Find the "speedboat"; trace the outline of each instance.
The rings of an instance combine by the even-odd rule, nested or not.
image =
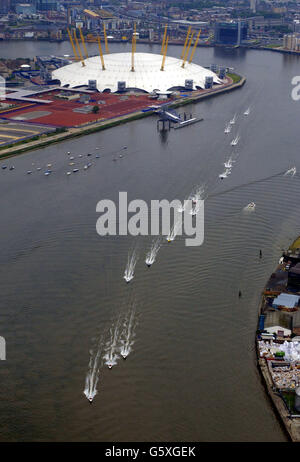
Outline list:
[[[228,134],[229,133],[231,132],[231,127],[230,122],[225,128],[224,133]]]
[[[250,114],[250,107],[248,107],[246,111],[245,110],[244,115],[246,115],[246,116]]]
[[[219,175],[219,177],[220,179],[224,179],[228,177],[228,175],[232,174],[231,173],[231,170],[228,168],[225,170],[226,171]]]
[[[230,120],[230,124],[233,125],[235,124],[236,120],[236,113],[233,118]]]
[[[296,173],[296,167],[294,167],[290,169],[285,172],[285,175],[292,174],[293,177]]]
[[[249,203],[245,208],[247,210],[254,210],[256,206],[257,205],[253,202]]]
[[[72,170],[74,171],[73,172],[75,173],[79,171],[80,170],[76,168]]]
[[[240,138],[238,135],[232,140],[231,144],[232,146],[236,146],[238,143]]]

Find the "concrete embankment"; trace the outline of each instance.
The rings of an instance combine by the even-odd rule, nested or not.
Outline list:
[[[56,143],[76,137],[93,133],[135,120],[153,115],[153,112],[142,112],[140,111],[111,119],[79,127],[70,128],[63,132],[45,137],[42,137],[37,140],[28,142],[13,146],[0,150],[0,159],[14,156],[22,153],[28,151],[45,147],[51,144]],[[170,104],[170,107],[178,107],[200,101],[203,99],[219,95],[242,87],[246,81],[246,77],[237,76],[240,80],[220,88],[211,90],[200,94],[196,93],[190,97],[176,100]]]

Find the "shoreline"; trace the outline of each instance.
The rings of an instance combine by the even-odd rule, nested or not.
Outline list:
[[[153,112],[146,112],[138,111],[111,119],[104,121],[98,122],[80,127],[69,128],[65,131],[61,133],[48,136],[46,139],[41,136],[39,140],[24,142],[22,144],[8,147],[0,150],[0,160],[6,158],[21,154],[27,151],[38,149],[45,147],[51,144],[56,143],[73,138],[90,134],[103,130],[132,121],[151,116],[153,116]],[[246,78],[237,74],[232,74],[240,79],[236,82],[233,82],[221,88],[212,90],[210,92],[199,94],[194,94],[187,98],[183,98],[172,102],[169,106],[173,108],[195,103],[203,99],[212,97],[241,88],[246,83]]]
[[[298,371],[297,361],[293,364],[290,360],[277,357],[272,350],[285,342],[292,342],[292,335],[295,335],[292,329],[289,336],[279,337],[279,330],[271,339],[265,324],[268,313],[271,316],[278,313],[288,315],[293,319],[293,314],[291,309],[286,309],[285,306],[274,308],[270,308],[270,300],[266,300],[273,296],[275,297],[282,294],[290,294],[294,293],[294,289],[290,290],[288,275],[290,266],[287,267],[289,260],[292,248],[294,248],[298,238],[293,243],[286,252],[284,252],[277,267],[270,277],[262,293],[261,302],[259,312],[259,320],[255,338],[256,358],[257,367],[263,384],[274,411],[279,422],[289,439],[293,442],[300,442],[300,413],[297,413],[290,402],[286,402],[287,396],[283,400],[284,394],[291,393],[295,393],[296,385],[292,385],[293,380],[289,383],[284,382],[284,372],[279,371],[288,368]],[[262,338],[267,345],[268,352],[265,352],[266,346],[265,344],[262,351],[260,344]],[[280,379],[276,381],[274,372],[278,367]],[[282,324],[275,326],[280,330],[284,328]],[[261,317],[264,323],[263,328],[261,325]],[[263,337],[269,335],[269,340]],[[300,295],[299,288],[296,294]],[[282,384],[278,384],[281,378]],[[294,264],[297,261],[295,256]],[[274,299],[271,306],[274,306]],[[275,329],[269,326],[270,330]],[[297,307],[296,312],[300,309]]]

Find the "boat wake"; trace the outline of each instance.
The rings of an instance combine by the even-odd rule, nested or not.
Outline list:
[[[89,369],[86,376],[84,394],[91,404],[97,394],[97,386],[99,379],[99,371],[100,367],[99,363],[101,358],[102,341],[98,346],[96,353],[91,349],[90,354]]]
[[[128,258],[127,265],[125,269],[124,276],[125,281],[128,283],[134,278],[134,272],[135,268],[138,258],[136,250],[134,250],[131,255],[129,253]]]
[[[231,173],[231,169],[229,168],[227,168],[224,172],[219,175],[220,180],[221,179],[225,179],[228,178],[228,177]]]
[[[125,360],[132,350],[134,342],[135,334],[135,330],[137,322],[136,321],[136,313],[135,304],[133,303],[132,307],[128,312],[125,318],[123,325],[123,330],[121,335],[120,346],[120,354]]]
[[[293,177],[296,173],[297,172],[296,167],[292,167],[291,169],[287,170],[284,174],[284,176],[289,175],[291,175]]]
[[[231,146],[236,146],[238,143],[240,139],[240,137],[238,134],[231,142]]]
[[[169,243],[175,240],[177,234],[182,223],[181,220],[179,221],[174,223],[173,227],[172,227],[170,232],[166,238]]]
[[[161,238],[159,235],[153,242],[150,251],[147,253],[145,262],[148,267],[149,267],[155,262],[157,255],[162,243],[161,242]]]
[[[229,122],[229,124],[227,124],[224,130],[224,133],[229,134],[231,131],[232,126]]]
[[[119,335],[120,323],[119,319],[118,319],[115,324],[110,329],[110,337],[107,343],[106,344],[106,349],[105,347],[106,354],[104,355],[105,363],[108,367],[110,369],[115,365],[117,364],[117,361],[119,357],[117,352],[118,350],[118,339]]]
[[[230,121],[230,125],[234,125],[236,123],[237,115],[236,113],[234,116]]]
[[[224,165],[226,169],[231,169],[233,167],[233,163],[236,161],[231,158],[233,157],[231,157],[226,161],[225,160]]]

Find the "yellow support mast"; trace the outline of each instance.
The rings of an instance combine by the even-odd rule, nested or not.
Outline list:
[[[105,47],[106,53],[109,53],[109,51],[107,37],[105,25],[103,22],[103,28],[105,43]]]
[[[133,72],[135,71],[134,66],[134,60],[135,44],[135,35],[132,35],[132,52],[131,67],[131,71]]]
[[[162,56],[163,55],[165,46],[166,37],[167,31],[167,26],[168,28],[167,23],[165,26],[162,45],[161,52]]]
[[[75,46],[73,41],[72,36],[70,32],[69,28],[67,28],[67,33],[68,31],[69,38],[73,51],[76,61],[79,61],[79,58],[77,54]]]
[[[75,28],[73,32],[74,36],[74,39],[80,56],[81,64],[82,62],[82,67],[86,66],[85,65],[81,50],[77,37]]]
[[[192,42],[192,37],[193,39],[194,32],[192,32],[189,42],[184,58],[183,62],[181,67],[184,68],[189,52],[190,47]]]
[[[102,70],[105,70],[105,66],[104,61],[102,50],[101,43],[99,35],[97,38],[98,42],[100,57],[102,65]]]
[[[134,23],[134,52],[136,52],[136,40],[137,42],[136,37],[136,23]]]
[[[197,37],[193,47],[189,61],[189,63],[191,63],[193,59],[196,48],[200,37],[201,31],[201,29],[200,29],[197,35]]]
[[[165,60],[166,58],[168,44],[169,36],[167,36],[166,43],[165,42],[165,47],[163,57],[161,68],[161,69],[159,70],[164,71]]]
[[[85,53],[86,57],[87,60],[88,58],[88,54],[84,38],[82,31],[80,27],[78,27],[79,29],[81,40]]]
[[[191,26],[189,26],[185,41],[182,53],[180,59],[183,59],[185,52],[185,51],[188,41],[191,30]]]

